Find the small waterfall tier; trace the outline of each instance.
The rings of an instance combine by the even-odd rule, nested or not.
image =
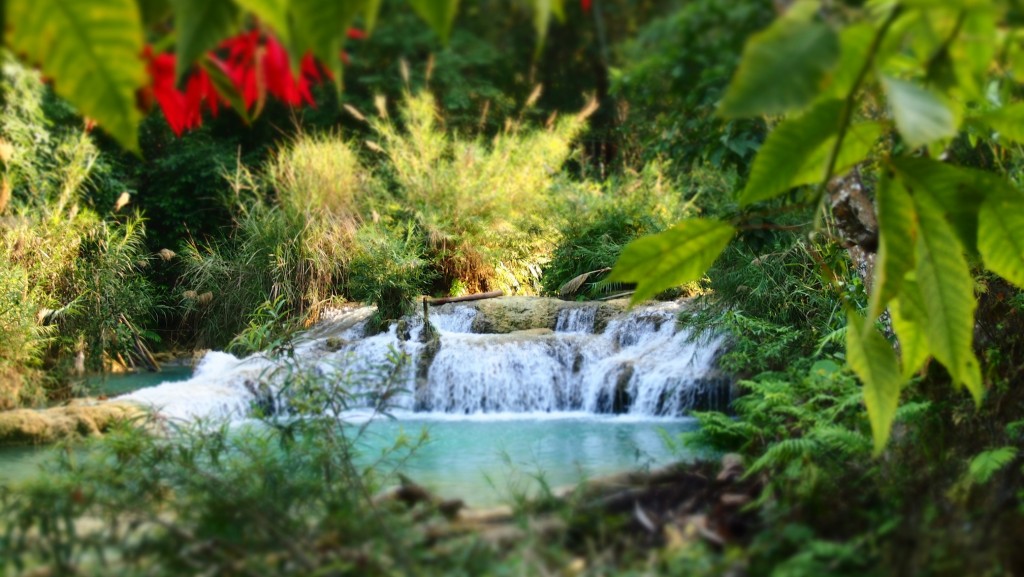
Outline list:
[[[641,416],[679,416],[692,409],[724,408],[728,404],[730,383],[715,374],[714,363],[721,341],[713,336],[696,337],[678,324],[678,316],[685,312],[686,301],[649,304],[626,310],[625,303],[575,303],[543,298],[507,297],[466,303],[453,303],[431,308],[428,317],[433,330],[425,330],[422,316],[407,317],[377,335],[366,335],[373,307],[356,307],[333,311],[296,341],[292,361],[327,379],[343,380],[352,391],[372,395],[383,371],[403,358],[397,369],[401,392],[391,398],[392,406],[402,412],[459,414],[584,412],[598,414],[631,414]],[[210,352],[199,362],[192,379],[138,391],[126,397],[151,406],[170,419],[214,416],[243,417],[281,384],[279,364],[261,354],[239,359],[226,353]]]

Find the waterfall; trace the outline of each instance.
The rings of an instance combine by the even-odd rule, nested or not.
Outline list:
[[[641,416],[678,416],[693,408],[722,408],[728,401],[729,384],[714,376],[714,363],[720,344],[719,337],[696,337],[678,324],[677,318],[685,309],[685,302],[656,303],[627,310],[602,303],[571,303],[514,296],[485,304],[453,303],[432,308],[428,316],[437,336],[427,340],[422,316],[411,316],[370,337],[365,334],[372,307],[360,307],[331,312],[296,341],[293,358],[301,365],[331,381],[342,382],[354,393],[373,394],[382,367],[388,367],[398,353],[408,360],[396,375],[403,391],[392,398],[394,408],[406,411],[468,415],[499,413],[551,413],[572,412],[629,414]],[[244,417],[253,406],[263,406],[285,379],[275,362],[259,353],[242,360],[222,352],[210,352],[202,359],[191,379],[137,391],[125,397],[152,406],[169,419],[214,416]],[[478,325],[500,331],[502,316],[514,313],[530,318],[535,328],[483,334],[473,332]]]

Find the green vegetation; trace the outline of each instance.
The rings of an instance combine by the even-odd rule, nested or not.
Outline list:
[[[125,574],[313,574],[480,573],[865,575],[1020,574],[1022,566],[1014,539],[1024,519],[1020,369],[1024,364],[1024,197],[1021,193],[1024,44],[1018,5],[1004,0],[961,2],[632,2],[480,2],[371,1],[203,2],[69,2],[9,0],[4,44],[54,81],[48,86],[4,51],[0,163],[0,411],[78,396],[78,375],[134,361],[143,345],[226,348],[238,354],[287,352],[290,336],[342,300],[374,303],[378,329],[413,310],[414,298],[486,291],[593,299],[631,290],[635,301],[683,291],[696,297],[694,314],[680,322],[728,342],[717,366],[742,391],[729,413],[698,413],[701,429],[678,442],[729,454],[724,470],[698,463],[692,474],[721,484],[708,507],[611,510],[569,499],[521,503],[519,540],[500,548],[477,534],[440,540],[441,506],[404,508],[372,497],[393,479],[391,464],[357,465],[360,430],[335,418],[354,392],[288,366],[286,397],[257,408],[252,430],[182,429],[164,437],[127,425],[39,483],[1,494],[0,564],[10,569],[107,570]],[[723,515],[729,495],[736,532],[701,533],[693,517]],[[172,107],[162,102],[204,78],[220,88]],[[255,31],[250,57],[281,56],[248,69],[236,63],[247,31]],[[167,125],[183,119],[194,131],[179,139]],[[358,40],[345,36],[350,25],[378,35]],[[93,532],[77,529],[70,520],[104,522]],[[162,72],[144,41],[165,51]],[[353,59],[342,86],[341,49]],[[392,384],[385,366],[383,403]],[[251,85],[237,79],[259,69]]]

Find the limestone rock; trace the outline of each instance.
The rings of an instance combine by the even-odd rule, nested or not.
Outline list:
[[[51,443],[75,436],[92,436],[101,434],[117,422],[143,415],[144,411],[138,406],[130,403],[116,402],[74,401],[70,405],[39,410],[29,409],[17,409],[0,413],[0,445],[35,444]]]

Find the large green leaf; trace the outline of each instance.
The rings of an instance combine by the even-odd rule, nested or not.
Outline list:
[[[837,99],[820,103],[803,115],[785,120],[770,133],[755,158],[747,184],[740,196],[740,203],[744,205],[774,198],[797,186],[822,182],[826,177],[829,160],[836,142],[843,103]],[[842,172],[866,158],[882,131],[881,125],[874,122],[862,122],[849,127],[833,168],[834,173]]]
[[[874,269],[874,278],[871,294],[868,318],[873,320],[878,318],[890,300],[898,295],[905,275],[914,268],[914,250],[916,238],[916,216],[911,198],[900,180],[883,173],[876,196],[876,203],[879,225],[879,249]]]
[[[447,43],[458,7],[458,0],[409,0],[409,2],[415,10],[439,36],[443,43]]]
[[[903,282],[899,298],[893,300],[890,304],[890,315],[893,329],[901,346],[901,354],[902,376],[906,380],[922,369],[930,354],[926,332],[927,313],[914,275],[911,272]]]
[[[755,157],[747,184],[740,196],[739,202],[744,205],[773,198],[791,189],[796,178],[801,173],[806,158],[839,131],[838,123],[843,104],[838,100],[830,100],[820,104],[801,116],[787,119],[771,131]]]
[[[883,128],[880,122],[866,121],[853,124],[848,127],[834,165],[832,175],[827,175],[828,163],[836,143],[838,135],[829,138],[803,159],[801,169],[791,182],[791,186],[820,183],[827,177],[841,174],[866,159],[883,133]]]
[[[1024,102],[1017,102],[989,112],[980,116],[979,120],[989,126],[998,133],[999,138],[1019,143],[1024,142]]]
[[[137,127],[141,117],[135,106],[135,94],[147,81],[144,63],[141,58],[143,47],[143,34],[139,10],[134,0],[106,0],[102,2],[87,0],[8,0],[7,5],[7,41],[11,47],[31,61],[39,64],[46,75],[54,79],[54,91],[76,107],[81,114],[93,118],[116,140],[127,149],[137,152]]]
[[[753,36],[746,44],[740,65],[723,98],[719,112],[725,118],[753,117],[763,114],[778,114],[800,109],[812,102],[820,93],[827,81],[829,73],[839,57],[839,43],[836,35],[830,27],[820,23],[782,18],[766,30]]]
[[[649,299],[663,290],[688,282],[700,279],[725,248],[736,231],[730,224],[708,219],[690,219],[681,222],[661,233],[641,238],[630,243],[623,252],[609,277],[610,281],[637,283],[637,288],[632,299],[634,303]]]
[[[239,25],[240,14],[234,3],[224,0],[169,0],[173,8],[176,33],[177,74],[180,79],[204,53],[216,47],[220,42],[234,34]]]
[[[983,393],[980,367],[973,350],[974,313],[976,306],[973,290],[974,284],[964,254],[964,249],[950,225],[944,218],[941,207],[925,190],[916,190],[913,197],[916,211],[918,215],[919,233],[916,249],[916,276],[927,317],[927,338],[932,354],[945,366],[956,383],[966,386],[979,404]]]
[[[282,40],[286,45],[290,45],[289,8],[289,0],[233,0],[236,4],[242,8],[251,12],[274,31],[278,38]]]
[[[368,0],[290,0],[292,20],[292,57],[297,57],[309,51],[333,73],[339,88],[342,77],[341,49],[348,30],[356,16],[367,9]]]
[[[854,313],[850,313],[848,317],[847,332],[847,362],[863,383],[864,397],[873,434],[875,455],[880,453],[887,442],[898,405],[902,381],[895,352],[890,344],[874,327],[873,321],[863,319]]]
[[[991,195],[982,205],[979,212],[978,247],[987,268],[1020,287],[1024,287],[1024,196],[1015,190]]]
[[[914,83],[883,76],[882,82],[887,94],[891,111],[900,134],[909,147],[914,148],[929,144],[934,141],[955,136],[959,127],[959,119],[950,105],[944,98],[929,90]]]
[[[999,188],[1003,185],[1001,179],[989,173],[955,166],[926,158],[912,157],[903,157],[893,161],[893,166],[906,187],[912,191],[917,189],[926,190],[930,198],[935,201],[950,221],[956,231],[960,241],[969,253],[976,253],[976,246],[978,222],[978,212],[982,203],[991,191]]]

